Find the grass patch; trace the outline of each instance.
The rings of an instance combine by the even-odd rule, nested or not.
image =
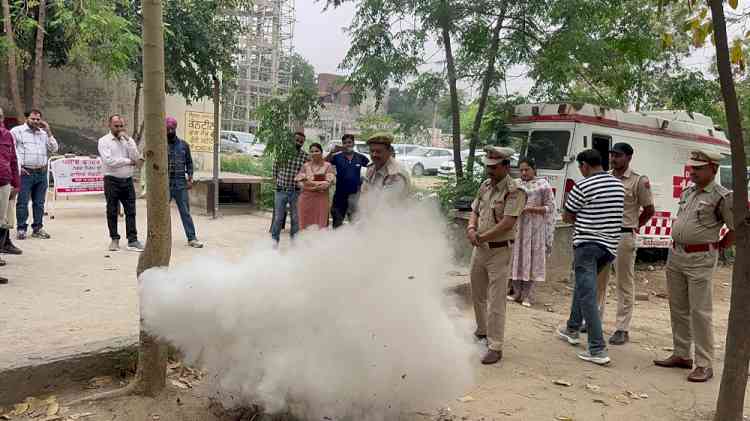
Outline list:
[[[221,155],[221,170],[223,171],[268,178],[272,178],[273,160],[269,157],[255,158],[251,156],[236,154],[230,155]],[[260,208],[265,210],[273,209],[275,188],[273,183],[262,183],[259,201]]]

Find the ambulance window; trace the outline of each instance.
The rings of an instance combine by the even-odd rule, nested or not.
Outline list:
[[[533,131],[530,137],[528,146],[524,156],[533,159],[539,168],[546,169],[562,169],[564,165],[564,159],[567,152],[570,138],[570,132],[566,131]]]
[[[528,131],[514,131],[510,133],[508,141],[508,146],[512,148],[519,153],[523,153],[526,147],[528,140]]]

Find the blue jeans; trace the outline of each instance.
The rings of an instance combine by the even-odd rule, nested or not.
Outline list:
[[[185,188],[170,186],[170,200],[174,200],[177,206],[185,233],[188,241],[196,240],[196,234],[194,224],[190,212],[188,190]]]
[[[17,231],[26,231],[28,226],[27,222],[28,218],[28,204],[30,199],[32,203],[33,219],[32,228],[35,232],[43,227],[43,220],[45,203],[48,186],[48,175],[46,171],[41,171],[37,172],[31,172],[30,174],[21,176],[21,184],[16,203]]]
[[[298,205],[299,191],[276,191],[274,199],[274,217],[271,230],[271,234],[274,241],[278,242],[280,239],[280,233],[285,224],[288,204],[291,209],[291,225],[290,236],[294,237],[299,230]]]
[[[601,321],[599,314],[597,300],[597,275],[611,263],[614,257],[604,246],[591,242],[586,242],[575,247],[574,256],[575,284],[570,316],[566,328],[577,331],[581,329],[584,318],[587,326],[588,345],[590,354],[596,354],[606,349],[606,345],[603,336]]]

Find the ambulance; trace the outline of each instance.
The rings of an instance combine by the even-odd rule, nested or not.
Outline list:
[[[616,142],[627,142],[635,150],[631,165],[632,170],[649,178],[656,211],[652,219],[639,230],[636,243],[641,248],[671,248],[671,226],[677,212],[680,195],[689,184],[689,173],[685,164],[691,150],[704,149],[718,152],[724,156],[717,181],[731,190],[730,143],[721,129],[714,126],[712,119],[701,114],[682,111],[662,111],[628,112],[595,105],[562,103],[558,104],[528,104],[516,106],[509,124],[512,146],[524,156],[536,161],[538,175],[546,178],[554,188],[557,205],[561,210],[567,193],[571,190],[576,180],[582,177],[575,159],[578,153],[587,149],[596,149],[602,154],[604,170],[609,170],[609,149]]]

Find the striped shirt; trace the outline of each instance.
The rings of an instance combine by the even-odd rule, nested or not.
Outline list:
[[[614,256],[616,256],[616,250],[620,238],[623,219],[624,200],[625,192],[621,181],[609,174],[602,172],[590,176],[575,183],[574,187],[568,194],[564,209],[576,215],[574,230],[573,245],[577,246],[583,243],[592,242],[602,245]]]

